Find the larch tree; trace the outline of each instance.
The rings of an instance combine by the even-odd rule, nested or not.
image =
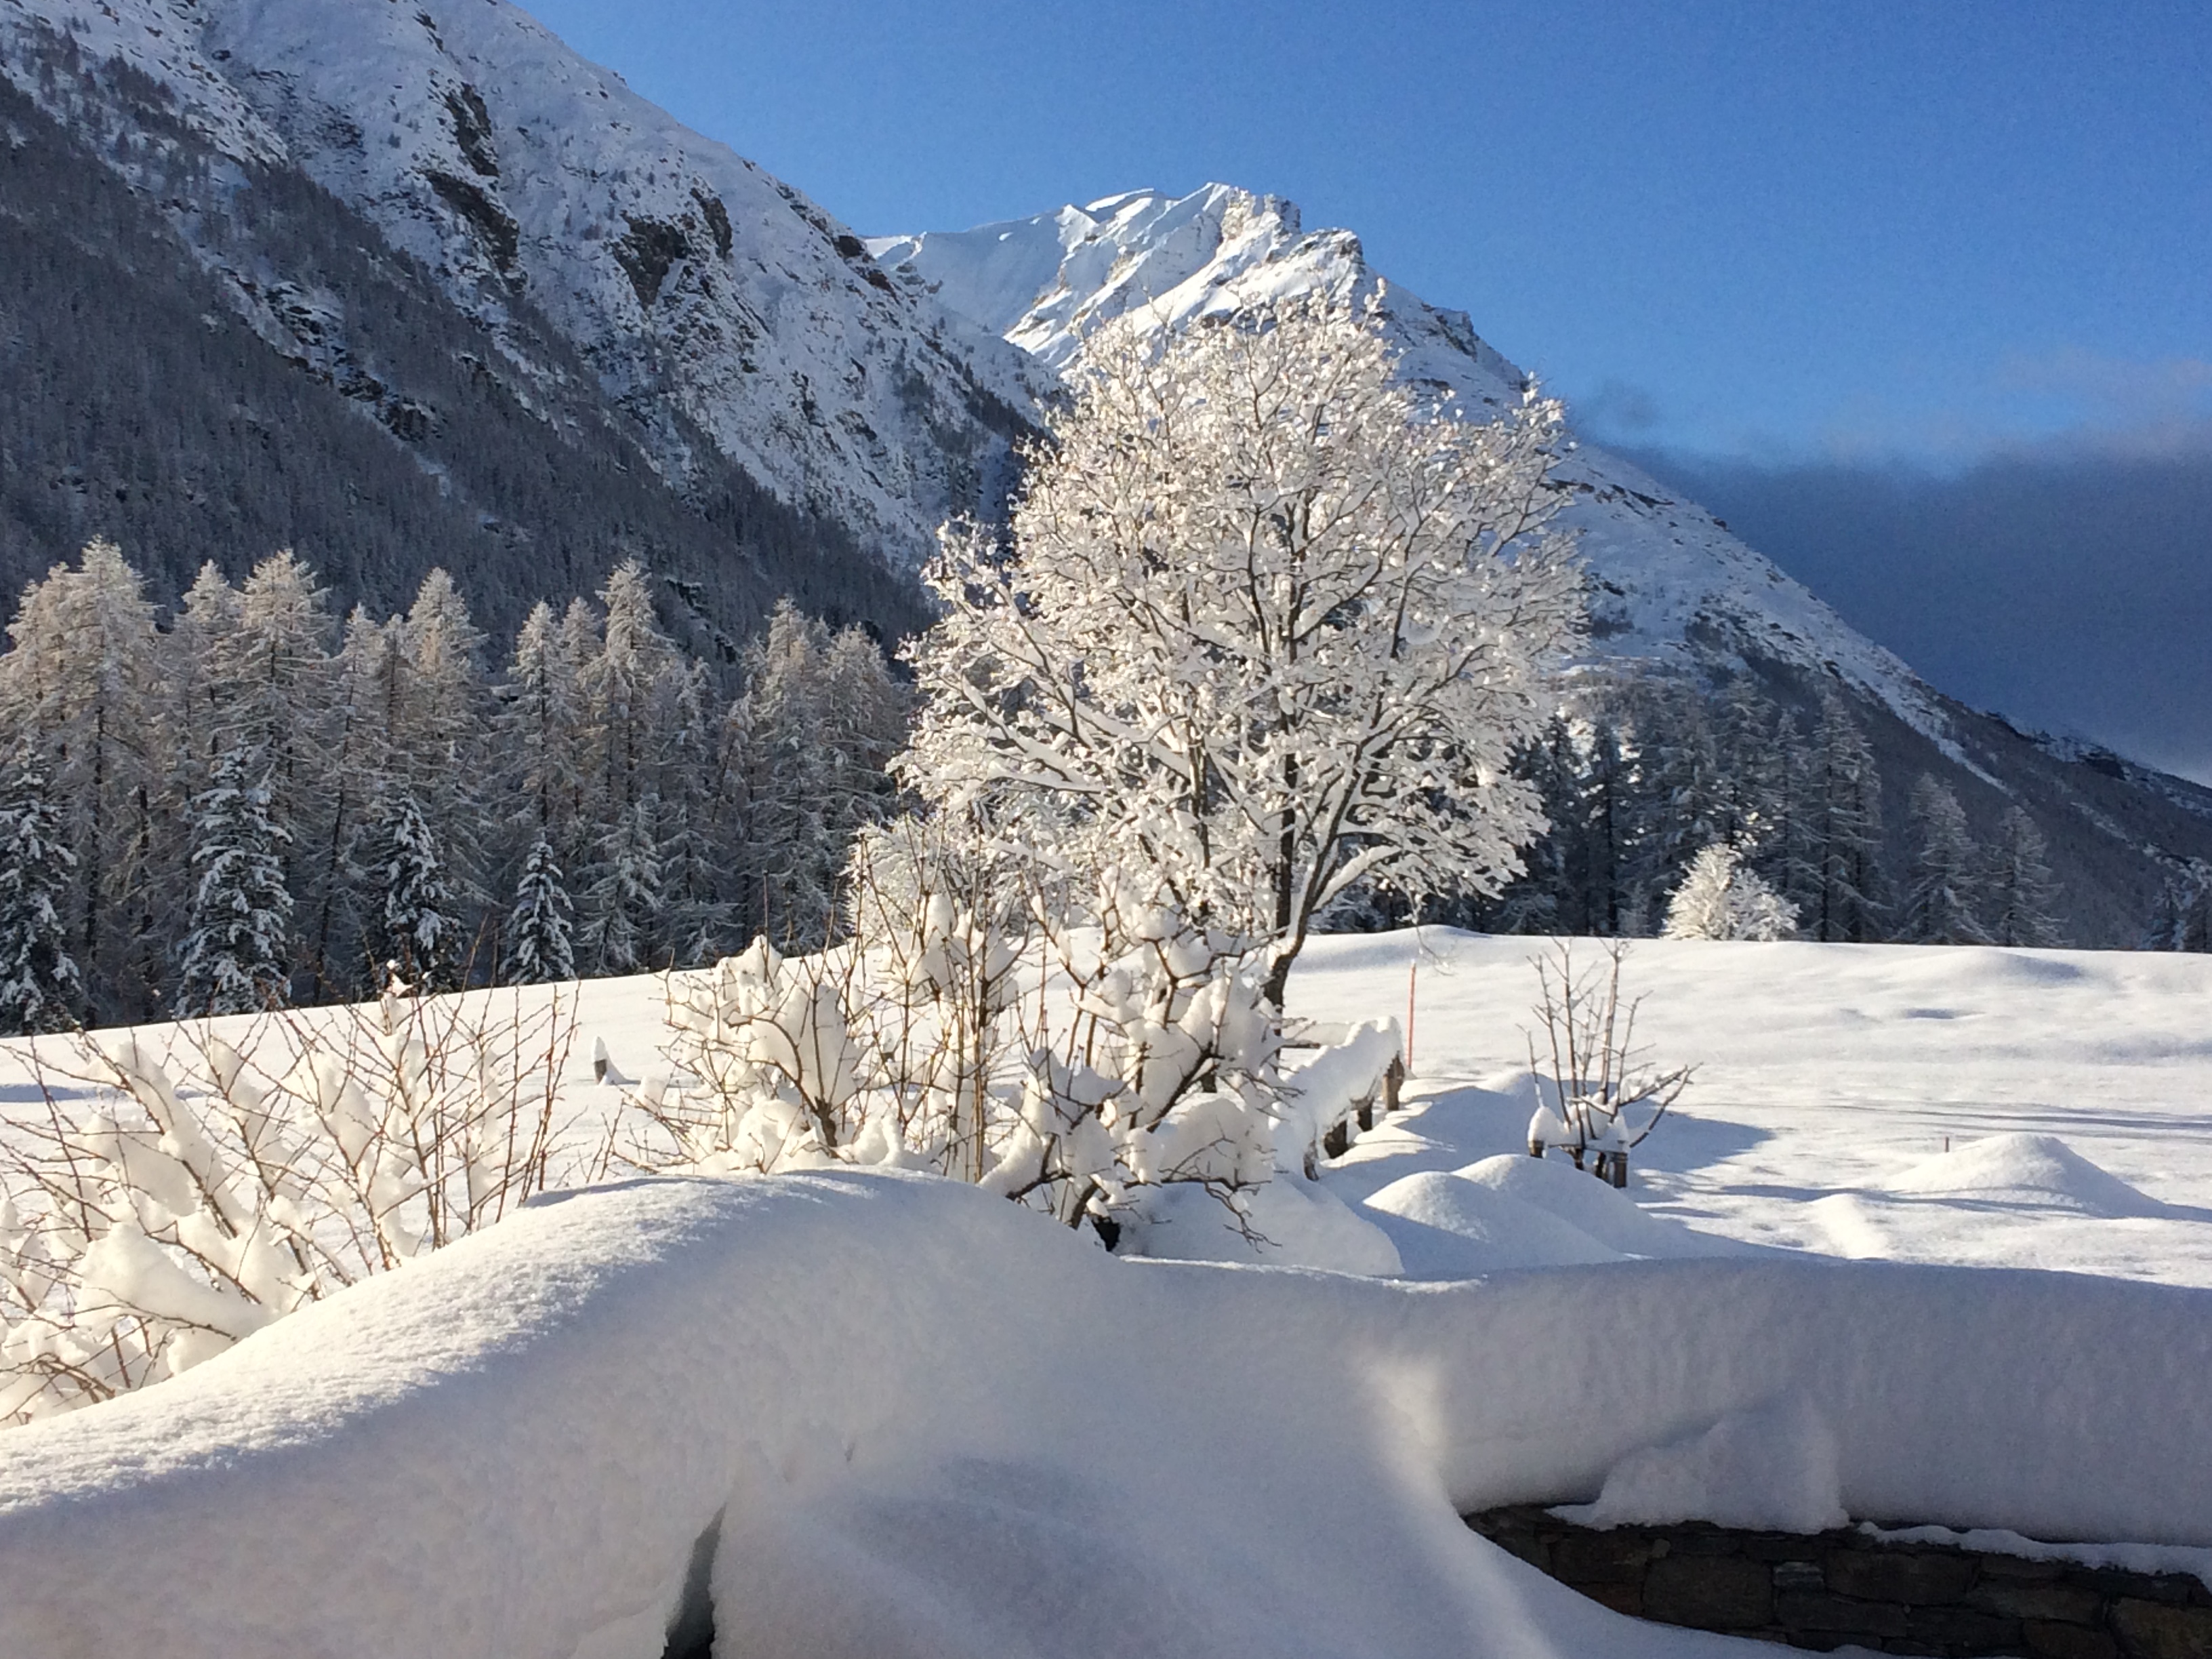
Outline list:
[[[1880,939],[1883,881],[1881,859],[1882,827],[1879,773],[1868,739],[1840,696],[1832,693],[1824,698],[1810,752],[1799,776],[1804,796],[1799,811],[1806,848],[1805,875],[1808,889],[1800,906],[1808,935],[1821,941],[1866,942]]]
[[[1279,1008],[1288,971],[1320,913],[1357,883],[1387,883],[1403,893],[1497,891],[1540,823],[1534,791],[1509,768],[1516,745],[1541,726],[1544,667],[1578,629],[1580,581],[1565,537],[1544,532],[1559,502],[1547,477],[1562,412],[1532,393],[1500,420],[1472,425],[1394,380],[1395,359],[1373,311],[1313,296],[1282,301],[1165,337],[1119,323],[1091,336],[1066,407],[1051,416],[1012,515],[1008,546],[974,526],[948,530],[929,580],[945,615],[910,650],[924,703],[900,775],[943,812],[970,811],[1077,868],[1143,867],[1188,915],[1271,944],[1266,991]]]
[[[586,894],[587,916],[583,935],[585,961],[592,973],[601,975],[635,973],[655,965],[653,949],[665,894],[659,798],[649,793],[639,796],[601,836],[593,880]]]
[[[56,565],[44,580],[30,584],[9,631],[14,646],[0,660],[0,714],[15,741],[34,747],[46,768],[50,792],[76,860],[76,885],[69,903],[74,954],[94,1003],[115,1015],[150,1013],[162,968],[156,884],[144,878],[154,865],[156,804],[163,784],[157,637],[143,580],[112,543],[96,540],[85,546],[76,568]]]
[[[1980,878],[1984,930],[1990,943],[2008,946],[2052,947],[2063,942],[2053,912],[2057,890],[2049,866],[2045,839],[2027,811],[2013,805],[2001,816],[1996,837],[1985,848]]]
[[[1977,878],[1981,858],[1972,836],[1963,809],[1949,787],[1924,773],[1916,782],[1908,811],[1914,837],[1913,859],[1901,921],[1901,938],[1911,943],[1950,945],[1988,943],[1989,938],[1978,916]]]
[[[482,655],[484,639],[447,572],[434,568],[425,578],[399,631],[406,674],[393,730],[407,793],[428,825],[455,896],[464,899],[480,892],[487,773],[483,747],[489,696]]]

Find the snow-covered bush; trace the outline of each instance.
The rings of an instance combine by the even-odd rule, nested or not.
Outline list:
[[[1692,1066],[1659,1069],[1636,1042],[1636,1024],[1641,998],[1622,1000],[1621,975],[1628,949],[1626,940],[1603,941],[1601,963],[1576,963],[1571,939],[1553,939],[1547,954],[1534,958],[1541,997],[1534,1011],[1543,1030],[1527,1034],[1530,1072],[1539,1098],[1528,1127],[1528,1151],[1535,1157],[1556,1149],[1616,1187],[1626,1185],[1630,1152],[1648,1137],[1692,1079]]]
[[[166,1054],[142,1031],[44,1040],[32,1053],[45,1086],[37,1109],[9,1108],[0,1156],[0,1423],[95,1401],[185,1370],[283,1315],[496,1221],[552,1179],[559,1082],[574,1029],[573,1002],[483,997],[416,1000],[388,994],[381,1002],[324,1014],[272,1016],[228,1037],[207,1025],[179,1025]]]
[[[1278,1162],[1279,1025],[1264,987],[1266,955],[1249,942],[1195,925],[1162,889],[1109,868],[1081,903],[1038,881],[1035,869],[989,861],[923,823],[905,821],[871,836],[855,913],[862,931],[854,943],[810,957],[781,957],[761,940],[742,956],[670,982],[671,1070],[632,1095],[639,1116],[623,1156],[643,1169],[710,1173],[884,1164],[933,1169],[1049,1212],[1067,1224],[1111,1220],[1139,1188],[1195,1182],[1224,1197],[1273,1179]]]
[[[1508,763],[1542,720],[1537,690],[1547,663],[1576,633],[1581,591],[1565,538],[1545,530],[1560,500],[1547,480],[1561,411],[1536,396],[1490,424],[1465,423],[1394,380],[1396,363],[1376,315],[1321,296],[1286,299],[1169,336],[1111,324],[1090,338],[1067,404],[1032,454],[1006,547],[976,527],[948,529],[931,581],[945,615],[909,647],[923,706],[899,776],[939,812],[982,809],[1008,836],[1094,878],[1110,866],[1165,883],[1191,915],[1267,944],[1263,983],[1275,1003],[1317,915],[1355,885],[1490,894],[1515,870],[1515,849],[1542,827],[1533,791]]]
[[[1706,847],[1696,855],[1668,904],[1662,937],[1677,939],[1773,941],[1791,937],[1796,930],[1796,907],[1777,893],[1759,873],[1742,864],[1738,848],[1723,842]]]
[[[1161,886],[1109,866],[1080,926],[1057,922],[1054,908],[1040,904],[1036,919],[1050,981],[1073,992],[1072,1016],[1054,1032],[1041,999],[1018,1113],[987,1184],[1015,1195],[1033,1195],[1065,1219],[1105,1218],[1130,1202],[1131,1188],[1199,1182],[1226,1197],[1270,1180],[1275,1172],[1279,1023],[1264,988],[1264,954],[1248,941],[1195,924]]]

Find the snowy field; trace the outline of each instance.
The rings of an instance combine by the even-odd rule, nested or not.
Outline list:
[[[2212,959],[2178,954],[1641,940],[1628,952],[1623,991],[1644,996],[1638,1032],[1657,1062],[1696,1066],[1692,1089],[1635,1156],[1631,1194],[1644,1211],[1703,1235],[1626,1250],[1637,1255],[1726,1249],[1725,1241],[1844,1257],[2077,1271],[2212,1287]],[[1364,1201],[1404,1177],[1523,1152],[1533,1102],[1527,1057],[1540,940],[1423,929],[1413,982],[1413,1066],[1404,1111],[1323,1174],[1323,1188],[1399,1242],[1407,1272],[1423,1278],[1596,1259],[1588,1240],[1482,1239],[1474,1221],[1464,1245],[1412,1228]],[[1413,933],[1318,939],[1291,983],[1293,1016],[1324,1022],[1407,1018]],[[587,1129],[616,1107],[620,1090],[592,1084],[593,1044],[604,1041],[619,1073],[638,1079],[660,1064],[662,986],[645,978],[585,982],[568,1090]],[[1375,1272],[1376,1249],[1338,1228],[1321,1232],[1284,1207],[1279,1249],[1255,1252],[1264,1261]],[[1152,1254],[1245,1255],[1228,1241],[1177,1242],[1156,1232]]]
[[[1660,1060],[1698,1067],[1690,1092],[1636,1156],[1633,1193],[1645,1209],[1724,1238],[1848,1257],[2062,1269],[2212,1286],[2212,959],[2176,954],[1643,940],[1631,949],[1623,986],[1645,994],[1640,1030]],[[1532,1024],[1534,941],[1425,931],[1414,1009],[1413,1112],[1358,1146],[1328,1182],[1352,1202],[1414,1170],[1445,1170],[1522,1147],[1530,1107],[1522,1030]],[[1320,940],[1292,981],[1293,1011],[1317,1019],[1406,1013],[1412,934]]]
[[[982,1193],[921,1177],[870,1175],[633,1182],[542,1200],[489,1231],[284,1321],[169,1384],[0,1435],[0,1653],[658,1657],[687,1583],[718,1609],[718,1655],[1723,1655],[1747,1644],[1625,1620],[1547,1580],[1461,1526],[1461,1510],[1523,1499],[1587,1501],[1601,1520],[1675,1513],[1810,1528],[1846,1516],[2140,1545],[2126,1559],[2212,1571],[2211,1395],[2212,1146],[2205,1021],[2212,962],[2177,957],[1793,945],[1638,944],[1626,969],[1656,1059],[1699,1066],[1693,1091],[1640,1152],[1629,1197],[1520,1151],[1531,1101],[1522,1053],[1537,941],[1425,934],[1407,1107],[1309,1186],[1289,1180],[1258,1213],[1267,1260],[1401,1271],[1399,1279],[1114,1261],[1087,1240]],[[1318,1020],[1404,1015],[1414,939],[1406,934],[1320,941],[1292,982],[1294,1012]],[[591,1078],[595,1046],[633,1078],[656,1066],[660,988],[644,980],[587,985],[567,1091],[586,1132],[620,1097]],[[1227,1255],[1244,1247],[1200,1206],[1148,1230],[1152,1254]]]

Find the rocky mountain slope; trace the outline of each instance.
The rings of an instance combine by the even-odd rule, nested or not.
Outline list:
[[[734,489],[784,544],[909,569],[948,513],[992,508],[1011,483],[1010,447],[1048,375],[1016,349],[890,283],[851,232],[806,198],[650,105],[500,0],[0,0],[0,76],[130,190],[143,212],[133,234],[149,249],[167,233],[196,267],[219,334],[241,327],[381,423],[450,498],[462,483],[431,437],[470,419],[440,367],[464,359],[567,447],[611,435],[652,483],[705,513]],[[279,198],[323,222],[351,221],[331,257],[310,259],[249,209]],[[450,339],[412,377],[395,371],[425,315]],[[845,606],[894,626],[911,619],[911,594],[885,590]],[[346,259],[374,266],[413,292],[365,305]],[[511,515],[478,489],[466,506],[502,521]],[[196,281],[182,270],[161,273],[164,289]]]
[[[1945,777],[1984,828],[2014,800],[2028,806],[2053,843],[2071,936],[2081,943],[2129,944],[2174,861],[2212,855],[2212,792],[2100,752],[2084,753],[2029,736],[1943,696],[1694,502],[1600,446],[1573,443],[1554,474],[1574,494],[1562,520],[1577,533],[1590,579],[1591,671],[1631,666],[1703,676],[1750,672],[1778,701],[1809,712],[1825,690],[1838,690],[1858,708],[1884,774],[1893,865],[1909,858],[1902,803],[1922,771]],[[1517,400],[1528,377],[1476,334],[1466,314],[1436,308],[1370,270],[1357,237],[1346,230],[1304,231],[1295,204],[1217,183],[1181,198],[1146,190],[972,230],[873,238],[867,245],[902,289],[963,313],[1058,370],[1078,363],[1085,336],[1102,321],[1139,311],[1165,330],[1279,295],[1316,291],[1379,305],[1407,379],[1451,396],[1471,419]]]

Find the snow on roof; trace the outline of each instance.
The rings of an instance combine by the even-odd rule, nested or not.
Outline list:
[[[1786,1403],[1789,1420],[1833,1442],[1834,1499],[1854,1515],[2010,1528],[2031,1534],[2212,1545],[2212,1486],[2179,1448],[2212,1443],[2212,1293],[2064,1275],[1769,1259],[1617,1262],[1423,1286],[1306,1273],[1121,1261],[1003,1200],[929,1178],[835,1175],[743,1182],[641,1181],[539,1202],[497,1228],[277,1324],[171,1384],[0,1436],[0,1653],[259,1655],[657,1656],[696,1540],[721,1516],[713,1580],[724,1626],[760,1651],[836,1654],[1716,1654],[1723,1638],[1631,1624],[1542,1578],[1462,1527],[1455,1511],[1505,1500],[1594,1498],[1623,1461]]]

